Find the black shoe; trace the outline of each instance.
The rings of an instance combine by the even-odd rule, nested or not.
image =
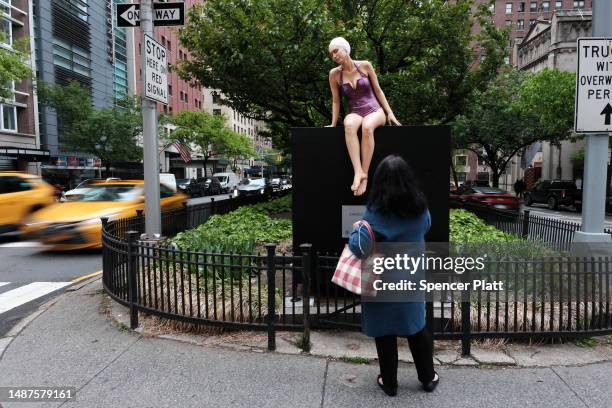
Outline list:
[[[437,378],[434,380],[433,380],[426,384],[424,383],[422,386],[423,390],[424,390],[427,392],[433,392],[437,386],[439,382],[440,378],[438,374],[435,371],[434,374],[434,378]]]
[[[396,396],[397,394],[397,387],[389,387],[385,386],[382,382],[382,376],[379,374],[377,378],[377,383],[380,388],[389,396]]]

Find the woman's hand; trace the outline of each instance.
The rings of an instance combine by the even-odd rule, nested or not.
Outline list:
[[[387,121],[390,125],[394,125],[401,126],[401,123],[398,121],[393,113],[394,112],[390,112],[387,117]]]

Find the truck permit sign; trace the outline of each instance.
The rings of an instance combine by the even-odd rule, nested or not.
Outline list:
[[[168,104],[167,61],[167,52],[165,48],[153,38],[145,34],[144,37],[145,41],[144,46],[145,58],[146,62],[144,71],[145,77],[145,97],[164,104]]]
[[[612,132],[612,38],[579,38],[577,42],[578,63],[576,81],[575,116],[575,133],[607,133]]]

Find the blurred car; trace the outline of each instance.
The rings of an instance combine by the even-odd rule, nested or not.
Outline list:
[[[266,194],[266,180],[263,178],[258,178],[256,179],[243,179],[239,185],[237,190],[239,195],[253,195],[258,194],[262,195]]]
[[[40,177],[20,172],[0,172],[0,234],[16,231],[20,228],[26,218],[32,213],[38,210],[55,203],[55,188],[42,180]]]
[[[78,200],[87,190],[91,185],[101,183],[116,181],[120,180],[119,178],[109,177],[111,178],[101,179],[96,178],[88,179],[84,180],[77,185],[74,189],[66,191],[62,195],[60,201],[71,201]]]
[[[455,192],[451,192],[450,196],[450,200],[464,205],[471,205],[493,209],[510,211],[518,214],[520,207],[520,202],[517,197],[501,189],[492,187],[467,186],[460,186]]]
[[[199,178],[191,182],[188,186],[187,191],[191,197],[200,196],[212,195],[216,195],[221,194],[222,190],[221,184],[219,180],[215,177],[207,177],[203,178]]]
[[[177,192],[177,183],[175,175],[171,173],[160,173],[159,176],[160,183],[165,185],[170,188],[173,192]]]
[[[92,248],[101,248],[101,217],[107,217],[111,220],[135,216],[137,210],[144,209],[144,180],[126,180],[94,184],[89,187],[78,200],[51,205],[32,214],[23,224],[22,229],[23,233],[29,237],[38,239],[44,244],[56,250],[70,250]],[[183,203],[187,197],[181,193],[175,193],[166,185],[160,184],[161,207],[162,211],[182,207]]]

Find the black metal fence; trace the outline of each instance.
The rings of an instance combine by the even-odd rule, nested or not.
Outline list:
[[[554,219],[533,214],[528,210],[518,213],[507,211],[494,209],[486,206],[469,203],[458,206],[457,203],[452,203],[455,208],[463,208],[475,214],[489,224],[504,232],[518,236],[526,240],[543,243],[552,248],[561,251],[569,251],[575,231],[580,231],[581,227],[580,223],[564,220]],[[604,228],[605,233],[612,234],[612,229]]]
[[[303,347],[308,349],[310,328],[345,328],[358,330],[361,325],[361,297],[345,291],[330,282],[339,257],[312,252],[309,243],[301,246],[301,256],[277,253],[275,244],[268,244],[264,253],[252,254],[228,254],[185,251],[170,246],[138,240],[144,225],[144,218],[140,215],[133,218],[103,223],[103,284],[111,297],[130,308],[132,328],[138,326],[138,311],[184,322],[233,328],[246,328],[268,331],[268,348],[275,349],[275,333],[277,329],[304,331]],[[468,299],[457,293],[440,291],[427,303],[428,325],[435,339],[461,339],[464,353],[469,354],[471,339],[501,337],[509,338],[574,337],[612,333],[611,294],[612,260],[608,258],[580,258],[560,257],[541,259],[515,259],[503,257],[488,259],[485,269],[462,275],[446,274],[437,277],[442,281],[476,280],[503,281],[507,286],[494,291],[474,290]],[[248,202],[235,199],[222,204],[213,202],[208,208],[193,209],[185,208],[164,213],[162,224],[164,232],[176,232],[204,221],[213,213],[226,212]]]

